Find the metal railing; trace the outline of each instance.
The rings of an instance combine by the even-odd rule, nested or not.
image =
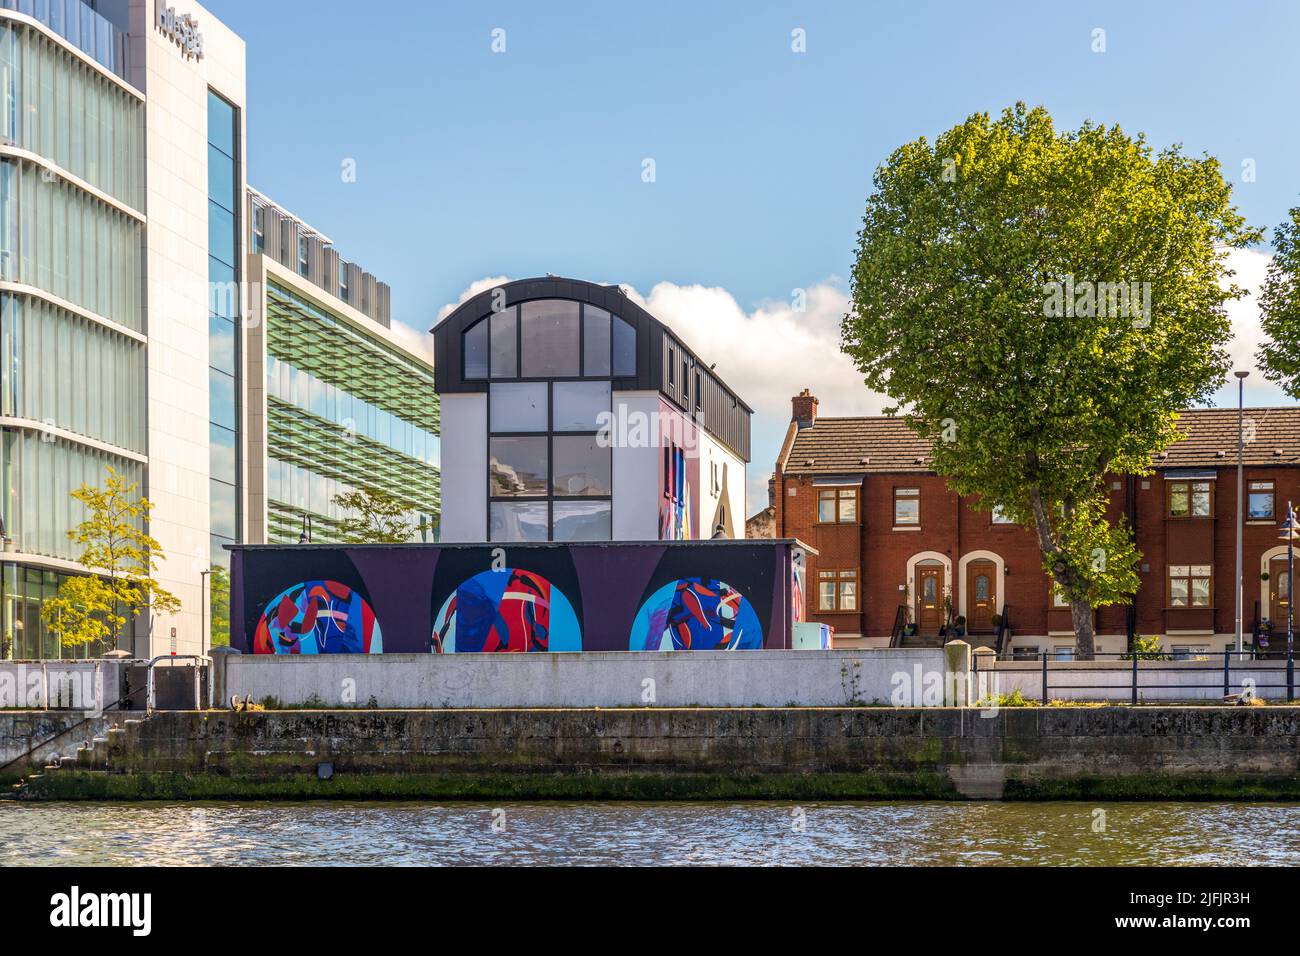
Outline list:
[[[995,631],[995,639],[994,646],[995,656],[1000,659],[1005,648],[1006,634],[1010,630],[1009,619],[1009,605],[1003,604],[998,625]]]
[[[1196,691],[1219,690],[1225,698],[1233,694],[1233,664],[1245,661],[1285,661],[1284,681],[1260,684],[1254,677],[1274,673],[1282,668],[1238,668],[1238,673],[1244,670],[1251,674],[1251,691],[1285,690],[1288,703],[1295,700],[1294,654],[1258,654],[1254,651],[1225,650],[1221,652],[1201,652],[1192,657],[1177,659],[1165,653],[1094,653],[1093,662],[1117,659],[1127,664],[1124,683],[1063,683],[1052,680],[1053,673],[1079,672],[1089,661],[1055,658],[1049,651],[1036,656],[1041,666],[1041,703],[1048,706],[1053,691],[1128,691],[1131,704],[1139,704],[1139,692],[1145,690]],[[1216,674],[1213,683],[1143,683],[1142,675],[1173,673]],[[973,669],[978,673],[979,663],[977,654],[973,661]],[[1023,663],[1035,658],[1017,658]],[[1109,673],[1099,668],[1093,672]]]
[[[893,626],[891,630],[891,634],[889,647],[896,648],[901,646],[902,636],[907,623],[907,605],[899,605],[897,609]]]
[[[194,710],[203,710],[201,690],[202,686],[203,666],[211,664],[210,658],[202,655],[161,655],[150,660],[147,665],[146,694],[146,715],[152,714],[156,708],[155,685],[155,666],[162,661],[173,662],[183,660],[194,660]],[[209,673],[208,686],[208,710],[213,708],[213,681]]]

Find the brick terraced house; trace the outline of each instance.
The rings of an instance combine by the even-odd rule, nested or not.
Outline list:
[[[978,498],[954,495],[929,466],[929,446],[898,417],[818,418],[816,397],[805,390],[793,399],[793,416],[777,461],[771,491],[775,537],[798,538],[817,548],[808,569],[809,617],[832,626],[839,647],[938,643],[940,628],[962,615],[972,644],[995,646],[1006,656],[1074,654],[1069,607],[1054,594],[1032,531],[972,505]],[[1134,635],[1159,635],[1167,650],[1179,656],[1234,647],[1237,409],[1198,409],[1184,412],[1180,425],[1186,437],[1160,455],[1150,476],[1110,476],[1111,519],[1126,514],[1136,530],[1142,585],[1133,605],[1104,607],[1097,610],[1097,651],[1124,652]],[[1289,500],[1300,504],[1300,407],[1246,409],[1244,568],[1244,625],[1248,645],[1266,620],[1276,621],[1271,648],[1284,648],[1287,600],[1286,549],[1278,534]],[[915,623],[915,636],[904,634],[904,623]]]

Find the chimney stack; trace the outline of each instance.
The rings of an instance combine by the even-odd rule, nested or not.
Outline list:
[[[818,399],[812,395],[809,389],[805,388],[800,394],[792,398],[792,420],[802,429],[810,426],[816,421],[817,413]]]

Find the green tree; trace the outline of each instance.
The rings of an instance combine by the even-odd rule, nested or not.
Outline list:
[[[341,523],[339,533],[341,540],[346,543],[401,543],[411,541],[413,530],[409,508],[394,496],[383,491],[371,489],[361,489],[335,495],[332,500],[336,506],[353,514]]]
[[[46,626],[68,645],[99,641],[116,650],[123,626],[149,608],[156,613],[176,613],[181,602],[156,582],[157,561],[164,555],[160,544],[143,530],[153,505],[138,493],[138,486],[108,466],[106,483],[101,489],[84,483],[71,496],[85,507],[87,517],[67,535],[84,549],[79,561],[89,575],[66,578],[57,595],[42,606],[41,615]]]
[[[1260,238],[1236,211],[1216,159],[1186,157],[1176,145],[1154,153],[1144,138],[1089,122],[1076,131],[1057,133],[1046,110],[1017,104],[995,120],[977,113],[930,144],[923,138],[900,147],[874,175],[853,270],[851,310],[842,323],[843,345],[871,387],[896,399],[915,431],[934,442],[933,466],[960,495],[978,495],[980,508],[997,506],[1036,534],[1045,570],[1070,603],[1078,655],[1086,660],[1094,655],[1094,607],[1130,601],[1139,584],[1131,529],[1111,513],[1106,474],[1148,474],[1153,455],[1177,439],[1178,410],[1208,398],[1227,372],[1230,325],[1223,303],[1243,293],[1226,284],[1225,250]]]
[[[225,567],[214,566],[209,574],[210,580],[211,646],[228,646],[230,642],[230,573]]]
[[[1266,377],[1280,384],[1293,397],[1300,398],[1300,206],[1289,210],[1289,220],[1277,226],[1273,235],[1273,257],[1260,295],[1261,327],[1267,338],[1260,350],[1258,357]]]

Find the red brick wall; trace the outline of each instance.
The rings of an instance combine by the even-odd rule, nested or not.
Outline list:
[[[861,478],[858,521],[851,524],[818,524],[816,512],[818,487],[807,477],[777,475],[779,537],[798,537],[821,552],[809,559],[809,608],[812,619],[830,624],[841,634],[889,635],[899,603],[909,557],[927,550],[948,556],[957,581],[949,581],[955,608],[959,607],[958,590],[966,586],[959,565],[962,556],[981,549],[1002,557],[1007,571],[997,605],[1008,604],[1015,633],[1026,636],[1071,630],[1069,611],[1050,608],[1050,588],[1033,532],[1020,526],[992,524],[990,512],[974,510],[969,498],[959,502],[937,475],[875,474]],[[1135,602],[1136,631],[1141,634],[1164,634],[1171,630],[1212,629],[1220,635],[1234,631],[1234,608],[1236,471],[1230,466],[1218,470],[1211,519],[1174,519],[1166,516],[1165,480],[1160,472],[1144,478],[1110,478],[1112,521],[1126,513],[1129,482],[1134,490],[1138,545],[1143,554],[1142,588]],[[1277,518],[1265,524],[1248,524],[1245,529],[1245,627],[1252,630],[1256,600],[1266,605],[1267,593],[1261,597],[1260,562],[1263,553],[1279,544],[1277,527],[1289,498],[1300,503],[1300,468],[1246,468],[1246,481],[1268,479],[1275,481]],[[1167,567],[1171,564],[1213,564],[1213,608],[1208,611],[1166,609]],[[859,610],[853,614],[828,614],[818,611],[818,571],[849,569],[859,570]],[[920,488],[920,530],[895,531],[893,521],[894,487]],[[1129,607],[1115,606],[1098,610],[1097,625],[1099,634],[1127,634]]]

